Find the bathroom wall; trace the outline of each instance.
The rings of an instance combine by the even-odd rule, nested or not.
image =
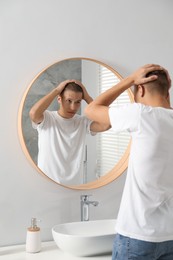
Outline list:
[[[80,220],[80,207],[79,202],[80,194],[87,193],[92,194],[93,198],[100,202],[99,206],[91,209],[91,219],[115,218],[117,214],[125,178],[125,173],[117,180],[102,188],[85,192],[68,189],[49,181],[35,170],[26,158],[21,148],[18,133],[18,110],[23,94],[33,78],[44,68],[62,59],[73,57],[84,57],[96,59],[108,64],[118,71],[124,77],[140,66],[146,63],[160,63],[170,71],[173,79],[173,54],[173,34],[171,28],[173,21],[172,11],[173,7],[173,0],[149,0],[125,0],[49,0],[0,0],[0,65],[1,69],[0,78],[1,99],[0,106],[1,129],[0,148],[0,246],[16,244],[25,242],[26,229],[32,216],[41,219],[42,240],[52,240],[51,227],[56,224],[63,222]]]

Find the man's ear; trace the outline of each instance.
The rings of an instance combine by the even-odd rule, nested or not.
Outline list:
[[[61,103],[62,99],[60,95],[58,95],[57,98],[58,103]]]
[[[143,85],[139,84],[141,85],[138,85],[138,90],[141,97],[144,97],[145,93],[145,89]]]

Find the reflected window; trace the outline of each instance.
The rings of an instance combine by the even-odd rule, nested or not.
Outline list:
[[[130,140],[130,136],[128,132],[122,132],[119,134],[115,134],[112,129],[109,130],[101,134],[97,134],[96,138],[97,156],[96,177],[99,178],[102,176],[112,168],[113,168],[116,163],[120,160],[124,153],[127,147],[127,144]],[[98,76],[98,93],[101,93],[100,94],[104,92],[108,89],[117,84],[120,80],[118,77],[105,67],[99,65]],[[130,103],[130,101],[129,96],[127,91],[126,91],[120,95],[111,105],[111,106],[116,107],[118,107],[125,104]]]

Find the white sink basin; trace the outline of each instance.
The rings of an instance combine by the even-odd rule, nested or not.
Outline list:
[[[54,226],[52,230],[53,237],[58,247],[65,252],[77,256],[90,256],[95,255],[108,254],[112,252],[113,242],[115,235],[115,230],[116,220],[109,219],[107,220],[86,221],[84,222],[76,222],[61,224]]]

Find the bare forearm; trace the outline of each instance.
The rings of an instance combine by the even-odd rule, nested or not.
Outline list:
[[[111,128],[110,124],[104,124],[96,122],[92,122],[90,128],[91,131],[94,132],[103,132],[109,130]]]
[[[90,104],[93,100],[93,98],[91,96],[87,95],[84,100],[85,100],[87,104]]]
[[[108,125],[110,125],[110,123],[108,113],[108,109],[110,104],[122,93],[126,90],[132,85],[133,85],[133,81],[131,78],[128,78],[124,79],[115,86],[114,86],[103,93],[94,100],[86,107],[85,112],[86,116],[91,120]]]
[[[91,107],[93,105],[98,105],[109,106],[120,94],[133,85],[137,85],[144,84],[146,83],[154,80],[158,78],[157,77],[156,75],[149,76],[151,77],[146,77],[147,73],[157,70],[165,70],[164,68],[159,65],[152,64],[148,64],[140,68],[133,73],[128,77],[124,79],[115,86],[106,91],[98,97],[91,103]],[[88,106],[89,108],[90,106],[90,105]]]
[[[133,84],[133,79],[129,77],[122,80],[116,85],[106,91],[96,98],[92,103],[94,105],[101,105],[108,106],[119,96],[126,90],[132,86]]]
[[[34,104],[30,111],[30,117],[32,121],[36,123],[40,123],[43,119],[43,114],[44,112],[49,106],[57,96],[59,93],[57,89],[55,89],[53,90],[45,96],[38,101],[38,102]]]
[[[147,73],[157,70],[164,70],[164,68],[159,65],[152,64],[148,64],[144,66],[135,71],[135,72],[128,77],[124,79],[115,86],[109,89],[99,96],[92,102],[86,107],[85,112],[86,116],[91,120],[106,124],[109,123],[109,114],[108,116],[109,105],[122,93],[133,85],[137,85],[144,84],[146,83],[157,79],[157,75],[151,75],[153,76],[146,77]]]

